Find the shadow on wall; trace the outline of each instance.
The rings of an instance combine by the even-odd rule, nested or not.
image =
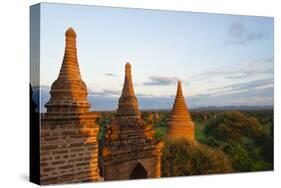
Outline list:
[[[36,103],[39,102],[39,94],[37,97],[33,98],[33,92],[31,84],[29,86],[30,90],[29,95],[29,100],[30,108],[29,106],[30,111],[29,116],[29,135],[30,133],[29,146],[30,150],[29,151],[29,173],[30,175],[29,180],[32,182],[39,184],[40,182],[40,158],[39,154],[40,148],[40,129],[39,124],[40,126],[40,120],[39,116],[40,114],[35,111],[36,107]]]

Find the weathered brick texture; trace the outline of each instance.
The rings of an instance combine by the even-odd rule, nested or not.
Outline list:
[[[99,127],[95,122],[100,113],[89,112],[90,105],[87,99],[87,87],[81,78],[77,57],[76,42],[76,33],[71,27],[65,33],[66,39],[65,52],[59,75],[52,85],[50,93],[51,97],[46,105],[47,111],[45,114],[41,114],[40,157],[40,184],[46,184],[69,183],[77,182],[92,181],[99,181],[98,154],[98,147],[97,138]]]
[[[75,116],[68,118],[48,117],[47,114],[42,115],[41,136],[41,157],[40,164],[41,184],[68,183],[90,181],[99,181],[98,154],[98,145],[97,141],[98,127],[95,123],[95,119],[98,114],[96,113],[90,112],[79,116]]]
[[[125,79],[122,94],[119,100],[117,113],[111,125],[107,127],[106,135],[101,154],[101,168],[102,174],[105,180],[123,180],[128,179],[149,178],[160,177],[161,173],[160,169],[161,169],[160,163],[161,159],[159,145],[153,137],[153,133],[152,126],[148,124],[148,125],[141,119],[141,115],[138,109],[137,99],[134,93],[131,72],[131,65],[127,62],[125,73]]]

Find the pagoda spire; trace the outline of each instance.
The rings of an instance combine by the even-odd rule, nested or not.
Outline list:
[[[130,63],[126,63],[125,68],[125,75],[124,84],[122,92],[122,96],[135,96],[133,87],[132,78],[131,69],[131,65]]]
[[[131,69],[131,65],[130,63],[126,63],[125,68],[125,76],[123,88],[121,96],[119,99],[118,109],[117,112],[117,116],[132,116],[139,115],[138,106],[138,102],[136,97],[134,93],[132,78]]]
[[[79,68],[77,55],[76,40],[76,34],[74,30],[70,27],[65,33],[65,51],[63,60],[59,74],[57,80],[55,80],[51,87],[51,92],[50,90],[51,97],[49,102],[45,105],[47,109],[47,113],[57,113],[61,114],[82,112],[86,112],[90,109],[90,105],[87,99],[87,88],[86,84],[82,81]]]
[[[194,125],[192,121],[183,95],[181,81],[178,81],[177,92],[174,104],[168,121],[168,128],[167,137],[172,138],[177,138],[181,137],[186,138],[190,140],[194,140]]]
[[[65,51],[62,65],[60,71],[59,76],[57,76],[61,79],[81,79],[80,73],[77,56],[76,39],[76,34],[72,27],[70,27],[65,33]]]
[[[178,81],[177,90],[177,92],[175,100],[171,114],[173,116],[180,116],[186,118],[188,120],[190,120],[190,115],[188,111],[187,106],[185,102],[184,96],[183,95],[181,81]]]

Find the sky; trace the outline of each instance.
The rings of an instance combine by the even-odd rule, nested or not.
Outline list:
[[[65,32],[70,26],[77,32],[77,38],[78,60],[82,78],[89,90],[89,99],[94,110],[112,110],[116,108],[121,93],[124,77],[124,67],[126,62],[130,62],[132,66],[132,72],[135,92],[141,109],[168,109],[172,107],[177,88],[176,84],[178,80],[182,80],[183,93],[189,107],[243,105],[250,106],[273,105],[274,42],[273,33],[274,19],[269,17],[244,16],[153,10],[91,6],[52,4],[42,3],[41,7],[40,28],[41,28],[40,69],[41,107],[48,101],[50,87],[58,75],[63,58],[65,41]]]

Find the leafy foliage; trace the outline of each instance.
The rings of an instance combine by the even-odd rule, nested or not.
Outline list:
[[[205,142],[206,139],[205,136],[204,132],[205,124],[198,121],[196,122],[195,123],[195,137],[197,141],[201,142]]]
[[[167,130],[167,128],[162,126],[154,126],[153,129],[155,131],[154,138],[158,141],[159,141],[163,140],[166,134]]]
[[[214,149],[205,145],[198,143],[192,143],[186,140],[182,139],[176,140],[169,140],[165,142],[165,146],[162,152],[162,159],[161,172],[163,177],[178,176],[195,175],[206,174],[223,173],[232,172],[232,167],[230,161],[224,153],[218,149]]]
[[[106,113],[101,113],[101,116],[96,119],[96,122],[99,126],[99,130],[98,139],[101,140],[103,139],[105,135],[106,125],[109,125],[111,121],[110,118],[111,120],[111,115],[105,114]]]
[[[267,134],[265,129],[255,117],[249,116],[237,111],[230,111],[228,112],[220,113],[215,117],[210,120],[206,125],[204,132],[206,137],[206,143],[211,146],[215,148],[221,148],[229,157],[232,161],[233,167],[236,171],[242,172],[246,171],[250,171],[269,170],[273,168],[272,161],[273,163],[273,142],[272,138]]]
[[[152,122],[153,129],[155,132],[154,138],[158,141],[162,141],[164,139],[167,132],[167,128],[168,114],[167,112],[163,112],[159,115],[159,117],[160,115],[159,120],[155,120],[155,118]]]

